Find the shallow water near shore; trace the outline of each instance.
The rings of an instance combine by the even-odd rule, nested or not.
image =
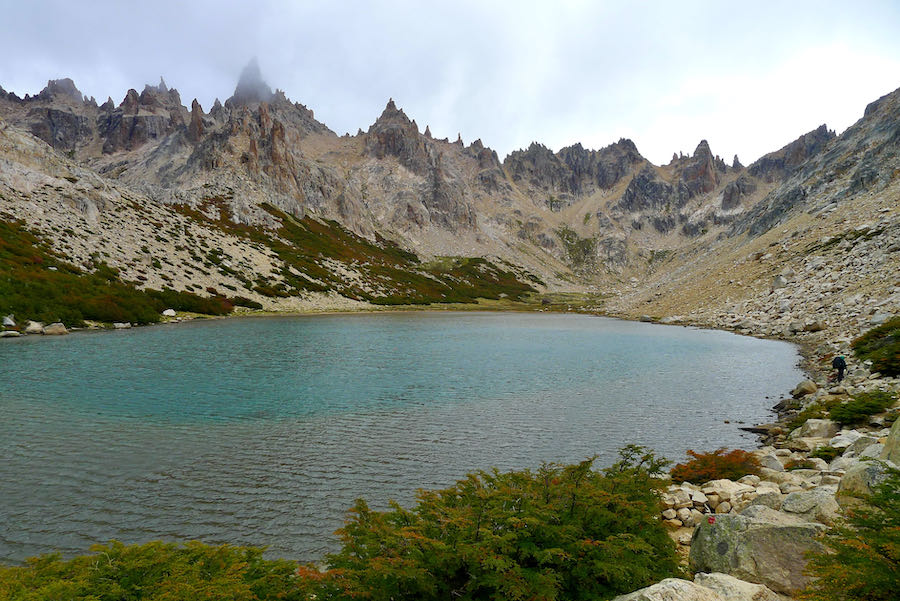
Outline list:
[[[414,313],[247,318],[48,338],[22,338],[0,344],[4,376],[0,394],[0,561],[8,563],[55,549],[73,555],[112,538],[130,542],[164,539],[269,546],[269,556],[314,561],[338,545],[334,536],[354,498],[365,497],[373,507],[384,508],[389,498],[411,505],[417,488],[445,487],[473,470],[533,468],[544,462],[573,462],[599,454],[598,465],[607,466],[626,443],[643,444],[676,461],[690,448],[753,447],[757,439],[737,428],[771,418],[770,407],[801,378],[796,347],[784,343],[737,336],[729,333],[562,314],[418,312]]]

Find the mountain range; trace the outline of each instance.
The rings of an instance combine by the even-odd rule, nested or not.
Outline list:
[[[70,79],[51,80],[39,94],[21,98],[0,88],[0,219],[26,228],[56,254],[89,273],[103,264],[139,287],[193,291],[202,295],[228,289],[269,309],[339,308],[371,303],[469,301],[477,296],[498,297],[565,291],[591,293],[608,313],[731,327],[762,335],[780,335],[816,311],[802,292],[820,295],[821,319],[859,326],[870,315],[898,310],[900,218],[900,89],[869,104],[860,120],[839,136],[823,125],[744,167],[736,157],[726,163],[701,139],[692,155],[675,154],[667,165],[652,165],[627,138],[593,151],[578,144],[554,152],[537,142],[502,159],[480,141],[436,139],[391,100],[367,130],[340,137],[315,118],[314,112],[266,85],[254,60],[244,70],[232,96],[204,110],[195,99],[188,108],[164,82],[127,92],[120,103],[85,98]],[[836,264],[864,244],[873,245],[855,268]],[[848,321],[847,299],[860,294],[864,306]],[[797,299],[775,307],[773,299],[789,293],[797,285]],[[806,261],[812,257],[823,264],[806,274]]]

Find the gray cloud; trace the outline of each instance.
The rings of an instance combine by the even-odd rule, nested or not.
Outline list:
[[[21,95],[38,92],[50,78],[71,77],[85,94],[121,101],[127,89],[157,82],[161,74],[188,104],[195,96],[207,110],[214,99],[230,97],[242,67],[256,55],[267,83],[313,109],[320,120],[339,133],[368,128],[391,96],[423,129],[427,123],[437,137],[462,135],[467,143],[478,137],[502,155],[537,140],[555,149],[578,141],[597,148],[626,135],[655,163],[667,162],[673,151],[691,152],[702,137],[726,159],[737,153],[746,163],[824,122],[841,131],[861,115],[866,103],[900,86],[900,7],[889,0],[849,4],[841,2],[761,2],[739,7],[710,2],[452,2],[385,1],[375,2],[240,2],[4,1],[0,34],[8,51],[0,62],[0,85]]]

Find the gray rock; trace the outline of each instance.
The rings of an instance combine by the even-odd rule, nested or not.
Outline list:
[[[165,309],[162,313],[163,316],[168,317],[175,317],[176,315],[176,311],[172,309]]]
[[[882,313],[877,313],[870,318],[869,321],[870,325],[875,326],[881,325],[892,319],[893,315],[889,313]]]
[[[893,425],[890,431],[880,458],[887,461],[890,461],[896,465],[900,465],[900,418]]]
[[[26,322],[26,326],[24,332],[26,334],[32,335],[33,334],[41,334],[43,331],[44,325],[42,322],[38,322],[30,320]]]
[[[3,317],[2,321],[2,325],[5,327],[15,327],[16,323],[13,315],[8,315]]]
[[[744,581],[723,573],[697,573],[694,578],[694,583],[712,590],[721,596],[724,601],[779,601],[783,598],[764,585]]]
[[[113,325],[114,329],[130,329],[132,326],[132,324],[128,322],[114,322]]]
[[[806,380],[799,383],[791,393],[794,398],[800,398],[809,394],[813,394],[818,390],[818,386],[812,380]]]
[[[784,498],[781,508],[783,512],[797,515],[808,521],[814,521],[828,525],[832,525],[839,516],[840,512],[840,507],[835,499],[834,493],[826,489],[818,488],[812,490],[790,493]]]
[[[829,446],[838,449],[847,449],[863,435],[854,430],[840,432],[829,441]]]
[[[612,601],[725,601],[720,595],[711,589],[701,586],[690,581],[673,578],[667,578],[658,583],[631,593],[615,597]]]
[[[7,330],[3,331],[0,331],[0,338],[5,338],[20,337],[21,333],[17,331],[13,330]]]
[[[64,324],[57,322],[44,327],[43,330],[43,335],[65,335],[69,333]]]
[[[821,524],[807,522],[761,505],[747,507],[742,514],[716,516],[712,524],[703,520],[695,530],[691,543],[690,566],[696,572],[722,572],[746,581],[764,584],[774,591],[792,595],[806,586],[808,579],[804,574],[806,563],[805,554],[810,551],[824,551],[824,547],[816,538],[826,527]]]
[[[825,419],[810,419],[789,434],[789,439],[810,438],[830,438],[834,437],[838,430],[838,425],[831,420]]]
[[[848,447],[844,451],[844,456],[852,457],[860,455],[864,450],[878,442],[877,439],[870,436],[862,435]]]
[[[879,443],[874,443],[863,450],[858,456],[861,459],[879,459],[886,445]]]
[[[838,502],[843,508],[858,506],[864,497],[871,495],[876,487],[886,479],[888,466],[883,462],[871,460],[873,461],[859,461],[848,467],[840,483],[836,496]]]
[[[762,505],[777,511],[781,509],[784,496],[780,491],[770,490],[759,494],[753,499],[750,502],[748,508],[757,505]]]
[[[765,455],[759,458],[760,465],[765,468],[773,470],[779,472],[783,472],[784,470],[783,464],[773,455],[769,454],[770,455]]]

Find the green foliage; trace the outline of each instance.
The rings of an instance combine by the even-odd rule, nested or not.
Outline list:
[[[49,250],[40,239],[25,229],[22,223],[0,221],[0,310],[2,314],[14,314],[20,323],[28,319],[46,322],[59,321],[71,326],[80,326],[86,320],[113,322],[151,323],[159,320],[159,315],[150,299],[132,285],[121,282],[116,270],[98,260],[94,273],[87,273],[64,261]]]
[[[193,541],[184,545],[156,542],[139,545],[126,545],[113,540],[107,545],[96,545],[91,554],[64,561],[57,553],[30,559],[25,567],[0,567],[0,598],[18,601],[40,601],[52,599],[96,601],[183,601],[228,599],[235,601],[248,601],[276,599],[297,600],[309,598],[307,588],[315,581],[310,578],[298,578],[296,562],[262,559],[262,549],[245,547],[209,546]]]
[[[623,449],[621,461],[601,474],[593,469],[593,458],[571,466],[545,465],[535,472],[528,470],[505,473],[478,471],[445,490],[420,492],[418,504],[409,511],[394,504],[388,512],[372,511],[363,500],[358,501],[346,526],[339,532],[343,541],[342,551],[328,558],[345,596],[376,600],[401,599],[604,599],[639,588],[679,572],[673,543],[658,518],[660,479],[654,477],[665,464],[638,446]]]
[[[561,226],[556,232],[558,236],[563,243],[567,256],[572,265],[576,267],[582,267],[593,264],[595,261],[597,242],[596,238],[580,238],[576,232],[567,226]]]
[[[299,219],[267,204],[261,206],[282,223],[276,233],[263,229],[235,223],[227,219],[228,209],[223,199],[212,198],[206,202],[215,206],[220,217],[213,225],[271,248],[286,265],[281,274],[284,282],[273,283],[263,280],[255,281],[252,290],[269,297],[286,297],[299,294],[303,291],[334,291],[348,298],[386,305],[445,303],[473,303],[479,298],[496,299],[504,297],[520,301],[535,288],[519,280],[516,274],[482,258],[446,258],[424,266],[416,255],[377,235],[374,241],[360,237],[334,221],[306,217]],[[345,264],[362,275],[362,281],[348,280],[332,267],[334,262]],[[197,220],[212,221],[203,213],[180,205],[177,210]],[[220,261],[219,255],[211,251],[206,258],[212,262]]]
[[[872,415],[883,412],[893,404],[896,399],[893,395],[885,391],[876,390],[859,394],[846,403],[836,405],[830,409],[830,418],[841,425],[859,424],[865,421]]]
[[[827,401],[818,401],[803,409],[787,423],[787,429],[792,430],[799,427],[809,419],[821,419],[828,418],[830,410],[841,402],[839,399],[835,398]]]
[[[20,323],[28,319],[45,322],[61,322],[69,326],[82,326],[85,320],[104,322],[129,322],[139,324],[156,323],[165,308],[215,315],[228,314],[233,308],[233,303],[220,296],[205,298],[191,293],[168,290],[140,290],[131,283],[122,281],[117,270],[95,258],[93,272],[86,272],[64,261],[50,250],[38,237],[27,231],[21,222],[0,221],[0,314],[14,314]]]
[[[155,306],[160,312],[168,308],[181,311],[213,315],[224,315],[230,313],[233,309],[233,303],[224,296],[218,295],[207,297],[202,297],[189,292],[171,290],[166,288],[160,291],[149,289],[145,291],[148,296],[155,301]]]
[[[834,459],[842,454],[842,450],[829,446],[821,446],[814,450],[810,455],[811,458],[818,458],[830,463]]]
[[[236,296],[229,299],[231,303],[235,306],[239,306],[258,310],[263,308],[262,304],[242,296]]]
[[[861,360],[871,360],[873,364],[873,369],[885,375],[892,376],[900,376],[900,317],[894,317],[885,323],[868,331],[860,337],[853,341],[852,346],[857,357]]]
[[[895,601],[900,590],[900,471],[890,468],[886,479],[867,500],[867,504],[850,511],[846,522],[838,525],[825,533],[823,541],[828,548],[827,552],[811,556],[807,569],[813,580],[800,597],[812,601]]]
[[[671,471],[672,480],[689,482],[700,485],[714,479],[727,479],[736,480],[748,474],[758,474],[760,467],[759,463],[754,455],[746,451],[736,449],[726,452],[726,448],[720,448],[712,452],[706,453],[699,453],[692,450],[686,451],[692,458],[686,463],[676,465]]]

